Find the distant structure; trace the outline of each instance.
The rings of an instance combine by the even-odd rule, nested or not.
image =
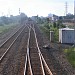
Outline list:
[[[7,17],[10,17],[10,9],[8,9],[8,12]]]
[[[75,0],[74,1],[74,48],[75,46]]]
[[[58,20],[58,16],[50,13],[49,15],[48,13],[48,17],[49,19],[52,23],[57,21]]]
[[[65,6],[65,17],[67,15],[68,11],[68,5],[66,1]]]
[[[4,13],[2,11],[2,16],[4,16]]]
[[[21,14],[20,9],[19,7],[19,14]]]
[[[54,32],[52,31],[50,31],[50,42],[53,42],[54,40]]]
[[[62,43],[70,44],[74,44],[74,36],[75,32],[74,34],[74,29],[71,29],[67,27],[68,28],[63,28],[59,29],[59,42]]]
[[[74,17],[75,15],[75,0],[74,1]]]

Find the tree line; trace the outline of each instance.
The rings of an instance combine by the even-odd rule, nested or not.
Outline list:
[[[20,13],[22,14],[16,16],[10,15],[10,17],[2,16],[0,18],[0,26],[6,25],[12,23],[21,23],[21,24],[28,18],[27,15],[23,14],[25,13]]]

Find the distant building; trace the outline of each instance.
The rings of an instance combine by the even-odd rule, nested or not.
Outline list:
[[[51,14],[48,14],[48,17],[53,17],[53,14],[49,13]]]
[[[70,23],[74,23],[74,15],[70,13],[69,12],[66,16],[62,16],[63,19],[62,20],[63,23],[67,23],[65,22]]]
[[[59,20],[59,17],[55,15],[53,15],[53,20],[54,22]]]
[[[37,22],[38,16],[39,15],[35,16],[32,16],[31,19]]]
[[[66,28],[61,28],[63,29],[59,29],[59,42],[62,43],[70,43],[68,44],[74,43],[74,39],[75,33],[74,35],[75,31],[74,29]]]
[[[55,22],[58,21],[59,18],[57,18],[59,17],[53,14],[48,14],[48,18],[49,18],[51,22]]]

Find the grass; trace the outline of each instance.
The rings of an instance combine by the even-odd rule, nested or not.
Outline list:
[[[4,33],[8,31],[17,25],[15,24],[8,24],[10,25],[6,25],[0,26],[0,34]]]
[[[68,60],[75,69],[75,48],[71,48],[69,49],[65,49],[64,51],[66,54],[66,56]]]

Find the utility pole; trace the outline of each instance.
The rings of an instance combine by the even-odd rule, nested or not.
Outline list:
[[[67,5],[67,1],[65,4],[65,15],[67,16],[68,9],[67,11],[68,8]]]
[[[10,9],[8,9],[8,13],[7,17],[10,17]]]
[[[75,0],[74,1],[74,48],[75,46]]]
[[[2,16],[4,16],[4,13],[2,11]]]
[[[19,7],[19,16],[21,14],[20,9]]]

